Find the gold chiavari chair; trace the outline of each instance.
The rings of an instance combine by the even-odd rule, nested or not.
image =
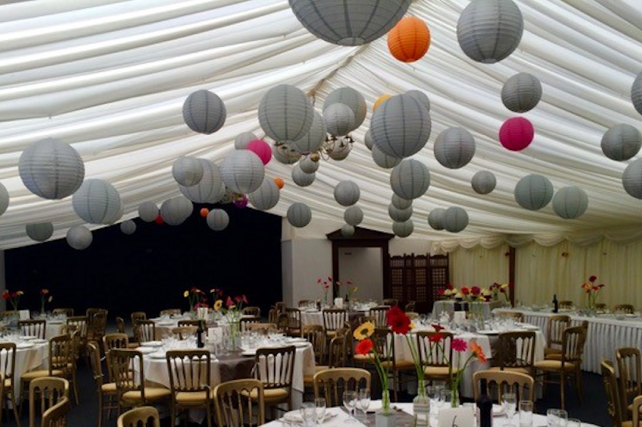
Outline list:
[[[335,337],[337,329],[342,328],[348,320],[347,310],[343,309],[324,309],[322,312],[324,331],[325,329],[326,338],[329,340]]]
[[[343,391],[358,391],[363,388],[370,390],[371,384],[371,374],[368,370],[360,368],[336,368],[329,370],[325,370],[314,375],[313,385],[315,398],[324,397],[326,401],[326,406],[338,406],[342,405],[342,395]]]
[[[26,336],[33,336],[39,339],[45,339],[46,325],[46,320],[42,319],[43,320],[19,320],[18,325],[21,335]]]
[[[55,405],[64,398],[69,398],[69,383],[65,378],[50,377],[36,378],[30,382],[29,391],[29,427],[35,427],[38,425],[37,421],[37,412],[44,414],[47,410]]]
[[[107,412],[107,418],[110,418],[111,409],[118,409],[117,401],[118,395],[115,382],[111,381],[111,374],[108,382],[105,382],[100,358],[100,353],[96,343],[90,342],[88,345],[88,350],[93,377],[96,383],[98,402],[98,419],[97,426],[101,427],[105,409]],[[109,352],[115,348],[127,348],[123,347],[112,346],[105,343],[105,354],[107,359],[108,373],[112,369],[109,360]],[[105,339],[110,335],[124,335],[126,340],[126,335],[122,334],[108,334]],[[120,342],[115,340],[108,340],[113,344]],[[103,402],[106,397],[106,404]]]
[[[476,401],[481,394],[481,390],[480,385],[482,380],[486,381],[488,394],[495,402],[500,402],[504,393],[510,392],[515,393],[519,400],[527,400],[534,401],[534,381],[533,377],[525,373],[510,371],[484,370],[473,373],[474,397]]]
[[[175,426],[175,422],[179,409],[205,409],[207,425],[211,427],[211,409],[212,403],[210,367],[211,360],[209,350],[171,350],[166,352],[166,358],[170,381],[171,399],[170,404],[171,418],[170,425]],[[187,419],[187,411],[184,415]]]
[[[242,315],[253,316],[260,317],[261,315],[261,311],[260,307],[256,306],[247,306],[242,309]]]
[[[387,321],[386,317],[388,312],[390,308],[389,306],[379,306],[370,309],[368,313],[370,317],[374,318],[374,323],[375,327],[387,327]]]
[[[292,410],[292,383],[296,349],[293,345],[279,348],[257,348],[255,356],[255,375],[257,379],[263,383],[263,392],[265,405],[272,406],[284,403],[288,406],[288,410]],[[256,403],[258,402],[258,390],[256,389],[249,393],[249,398]]]
[[[641,385],[642,377],[642,371],[640,351],[637,347],[627,347],[625,348],[620,348],[616,350],[616,358],[618,369],[620,387],[619,388],[623,414],[626,419],[630,419],[633,411],[633,399],[637,396],[642,395]]]
[[[120,415],[117,420],[117,427],[160,427],[160,419],[158,410],[152,406],[144,406],[129,410]]]
[[[216,419],[216,423],[218,427],[230,427],[258,425],[263,425],[265,422],[265,404],[263,383],[255,379],[242,379],[224,382],[218,385],[214,388],[213,395]],[[253,401],[256,405],[256,411],[254,410]],[[254,396],[251,400],[248,396]]]
[[[498,337],[498,344],[499,366],[492,369],[515,371],[534,376],[533,370],[536,344],[536,334],[532,331],[512,331],[500,333]]]
[[[150,320],[138,320],[134,326],[134,333],[135,339],[138,343],[142,343],[156,340],[156,335],[155,322]]]
[[[547,347],[544,348],[545,359],[558,359],[561,357],[562,349],[562,338],[564,330],[570,326],[571,320],[570,316],[566,315],[553,315],[548,319],[546,337]]]
[[[601,363],[601,370],[603,383],[604,383],[607,400],[607,411],[610,417],[612,418],[614,427],[626,426],[629,423],[625,423],[625,417],[623,412],[618,389],[617,378],[613,364],[610,360],[603,360]],[[635,425],[630,423],[629,427]]]
[[[58,403],[47,410],[42,416],[41,427],[67,427],[67,417],[71,409],[71,403],[68,397],[63,397]]]
[[[14,375],[15,371],[16,355],[16,344],[12,342],[0,342],[0,374],[3,380],[2,385],[3,392],[2,401],[0,401],[0,407],[4,405],[5,398],[9,403],[10,401],[13,411],[15,420],[17,425],[20,426],[20,418],[18,412],[18,408],[15,390],[15,383],[16,379]]]

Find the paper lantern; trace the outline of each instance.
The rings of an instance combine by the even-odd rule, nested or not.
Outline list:
[[[279,162],[285,164],[293,164],[297,162],[302,156],[302,154],[296,151],[286,144],[282,144],[276,145],[276,144],[272,146],[272,151],[274,158]]]
[[[115,222],[122,216],[120,195],[113,185],[105,181],[98,179],[87,179],[75,193],[72,197],[72,206],[77,215],[85,221],[91,224],[110,224]]]
[[[308,174],[302,171],[298,163],[292,170],[292,178],[295,184],[300,187],[306,187],[312,184],[316,177],[315,173]]]
[[[295,86],[282,84],[272,88],[264,95],[259,104],[258,112],[258,116],[261,127],[268,136],[278,142],[288,143],[303,138],[309,131],[313,121],[314,115],[314,109],[303,92]]]
[[[0,215],[2,215],[7,209],[9,205],[10,201],[9,193],[4,185],[0,183]]]
[[[552,207],[556,214],[562,218],[567,219],[576,219],[583,215],[587,209],[588,205],[588,196],[584,190],[575,186],[569,186],[561,189],[555,194],[552,200]]]
[[[324,103],[323,110],[325,116],[325,110],[330,106],[336,103],[344,104],[352,110],[355,119],[354,128],[349,131],[351,131],[361,126],[366,117],[367,111],[367,105],[365,99],[361,93],[350,87],[343,87],[335,90],[328,94]]]
[[[282,178],[278,177],[277,177],[273,179],[274,182],[279,189],[282,189],[284,186],[284,182]]]
[[[305,154],[313,152],[319,149],[325,140],[327,135],[327,131],[325,119],[318,112],[314,111],[314,116],[312,124],[308,132],[300,139],[289,143],[289,147],[296,152],[301,154]]]
[[[513,151],[519,151],[527,147],[534,140],[534,128],[530,121],[522,117],[515,117],[507,120],[503,123],[499,131],[499,139],[501,144],[507,149]]]
[[[265,177],[260,187],[248,196],[251,204],[258,210],[264,211],[273,208],[278,202],[280,198],[280,193],[279,188],[275,182],[276,179],[272,179]]]
[[[493,191],[496,185],[496,180],[495,176],[492,172],[488,171],[478,171],[473,177],[471,181],[472,188],[476,193],[484,195],[489,193]]]
[[[173,226],[181,225],[193,212],[193,205],[190,200],[183,196],[177,196],[164,201],[161,206],[160,214],[164,223]]]
[[[235,138],[234,143],[235,149],[246,149],[247,145],[252,141],[258,139],[258,138],[254,133],[250,132],[244,132],[240,134]]]
[[[264,166],[258,156],[251,151],[243,150],[238,150],[229,154],[223,161],[220,167],[221,176],[226,186],[233,191],[240,194],[247,194],[252,192],[259,188],[263,181],[265,175]]]
[[[413,211],[412,205],[405,209],[400,209],[396,208],[393,204],[390,204],[388,208],[388,212],[391,219],[396,222],[404,222],[408,220],[412,217]]]
[[[514,190],[514,197],[518,204],[524,208],[530,210],[538,210],[546,206],[552,199],[554,190],[551,182],[544,176],[536,174],[531,174],[522,178],[517,184]]]
[[[42,242],[46,241],[53,235],[54,229],[53,224],[49,222],[44,223],[38,223],[28,224],[25,226],[28,237],[35,241]]]
[[[377,110],[379,106],[380,106],[386,101],[392,97],[393,96],[389,94],[386,94],[382,95],[377,99],[373,105],[373,112]]]
[[[295,227],[300,228],[307,226],[310,222],[312,217],[312,213],[310,208],[304,203],[297,202],[293,204],[288,208],[287,213],[287,217],[288,221],[291,225]]]
[[[429,113],[430,109],[430,100],[428,96],[422,91],[418,90],[414,89],[416,90],[410,90],[406,92],[405,93],[405,94],[414,98],[420,102],[426,109]]]
[[[393,222],[392,229],[395,235],[399,237],[404,238],[410,236],[414,230],[414,224],[412,220],[408,220],[403,222]]]
[[[131,235],[135,233],[137,227],[134,221],[130,220],[125,220],[127,221],[123,221],[120,225],[120,231],[127,235]]]
[[[349,142],[342,141],[338,140],[340,141],[335,142],[331,150],[326,151],[327,155],[332,159],[336,161],[340,161],[346,159],[350,153],[352,148]]]
[[[642,114],[642,71],[636,77],[632,85],[631,92],[631,99],[634,107],[638,112],[638,113]]]
[[[241,195],[243,196],[239,199],[235,199],[233,202],[234,206],[237,208],[242,209],[246,207],[247,207],[248,202],[248,198],[247,195]]]
[[[414,159],[405,159],[391,171],[390,182],[393,192],[402,199],[411,200],[422,196],[428,190],[430,183],[430,173],[427,167],[422,163]]]
[[[30,144],[21,154],[18,165],[20,177],[24,185],[34,194],[46,199],[62,199],[74,193],[81,185],[84,179],[85,171],[84,164],[79,154],[71,145],[54,139],[50,138]]]
[[[272,157],[272,151],[270,145],[266,142],[260,139],[257,139],[250,142],[246,147],[246,149],[256,154],[264,165],[267,165],[270,161]]]
[[[464,9],[457,23],[457,38],[462,51],[470,58],[475,61],[487,64],[499,62],[511,54],[519,45],[523,32],[524,24],[522,15],[517,5],[511,0],[473,0]]]
[[[412,200],[403,199],[396,194],[393,194],[391,198],[391,202],[393,206],[394,206],[398,209],[403,210],[408,208],[413,205],[412,204]]]
[[[633,197],[638,199],[642,199],[642,159],[637,159],[629,164],[625,169],[623,173],[622,180],[623,186],[626,192]]]
[[[309,174],[314,173],[318,170],[319,166],[319,162],[317,161],[312,160],[310,156],[307,156],[301,160],[298,164],[301,170],[305,173]]]
[[[160,212],[154,221],[155,223],[160,225],[164,223],[162,216],[160,214]]]
[[[209,213],[209,209],[207,208],[201,208],[199,212],[200,216],[204,218],[206,218]]]
[[[225,186],[223,182],[221,173],[218,166],[210,160],[204,159],[198,159],[202,166],[203,170],[203,176],[200,182],[196,185],[187,187],[179,185],[179,189],[186,198],[195,203],[206,203],[213,204],[219,202],[223,197],[225,193]]]
[[[158,206],[154,203],[150,201],[147,201],[140,204],[138,210],[138,214],[142,221],[150,223],[155,221],[159,214],[159,210]]]
[[[428,225],[435,230],[441,230],[445,229],[445,225],[446,209],[440,208],[434,208],[430,213],[428,217]]]
[[[323,110],[323,117],[325,121],[327,130],[328,133],[333,136],[345,136],[351,131],[355,129],[355,117],[353,112],[347,105],[339,103],[334,103]]]
[[[420,151],[426,144],[430,136],[431,128],[430,115],[418,100],[408,95],[403,94],[392,97],[373,113],[370,129],[374,145],[379,147],[385,154],[400,158],[408,157]]]
[[[456,233],[464,230],[467,226],[469,222],[469,217],[465,209],[455,206],[449,208],[445,210],[444,216],[444,220],[443,224],[446,231]]]
[[[182,112],[184,120],[188,127],[194,131],[205,134],[211,134],[217,131],[224,125],[226,118],[226,109],[225,105],[219,96],[206,90],[198,90],[188,96],[184,103]]]
[[[635,156],[640,150],[642,143],[642,135],[638,129],[628,124],[617,124],[606,131],[601,140],[601,147],[604,154],[609,158],[613,160],[620,161],[627,160]]]
[[[394,167],[398,165],[403,159],[397,157],[389,156],[381,151],[378,146],[374,145],[372,148],[371,154],[374,161],[377,166],[385,169],[389,169]]]
[[[451,169],[458,169],[468,164],[473,157],[475,152],[475,142],[473,136],[466,129],[459,127],[449,128],[441,132],[434,143],[434,151],[435,157],[440,164],[445,167]]]
[[[209,228],[215,231],[221,231],[227,228],[229,224],[229,216],[227,212],[221,209],[212,209],[207,216],[206,221]]]
[[[203,176],[203,167],[198,158],[181,156],[173,163],[172,170],[172,175],[179,185],[188,186],[192,186],[198,184],[201,180]]]
[[[361,0],[325,0],[321,2],[313,0],[289,0],[290,6],[296,17],[307,30],[318,38],[334,44],[345,46],[357,46],[372,42],[387,33],[403,16],[411,4],[411,0],[389,0],[383,1]]]
[[[78,225],[70,228],[67,232],[66,236],[67,244],[74,249],[79,250],[83,250],[89,247],[93,240],[93,236],[91,231],[86,227],[82,225]]]
[[[334,198],[340,205],[345,206],[350,206],[356,204],[360,197],[360,190],[358,185],[352,181],[348,180],[345,180],[340,182],[335,186],[334,191]]]
[[[372,150],[373,148],[373,143],[371,133],[369,129],[368,131],[366,131],[364,138],[364,143],[369,150]]]
[[[357,206],[351,206],[346,209],[344,213],[344,219],[347,224],[352,226],[356,226],[360,224],[363,220],[363,212],[361,208]]]
[[[341,229],[341,233],[343,237],[351,237],[354,235],[355,231],[355,227],[348,224],[344,224]]]
[[[538,78],[528,73],[521,73],[514,75],[504,83],[501,94],[501,98],[504,105],[511,111],[521,113],[529,111],[535,107],[541,99],[542,93],[542,87]]]
[[[395,59],[407,63],[414,62],[422,58],[427,52],[430,45],[431,37],[429,29],[425,22],[418,18],[410,16],[400,20],[388,34],[387,39],[388,49]]]

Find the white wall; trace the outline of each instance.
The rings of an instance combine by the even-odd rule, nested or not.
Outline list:
[[[381,248],[341,248],[339,251],[339,266],[340,276],[339,280],[343,282],[350,280],[358,287],[358,292],[353,296],[361,300],[370,300],[381,301],[383,298],[383,270]]]
[[[397,256],[414,254],[417,255],[425,255],[429,253],[431,248],[432,242],[426,239],[410,238],[401,238],[395,237],[389,241],[389,252],[390,256]]]

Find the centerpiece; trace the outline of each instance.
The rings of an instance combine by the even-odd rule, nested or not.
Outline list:
[[[184,298],[188,298],[189,307],[190,313],[194,314],[199,307],[207,307],[208,302],[207,295],[203,291],[196,287],[193,287],[188,290],[185,290],[183,294]]]
[[[324,307],[328,307],[331,305],[330,304],[328,300],[328,295],[333,282],[333,281],[331,277],[327,277],[327,279],[325,280],[319,277],[316,282],[321,285],[323,287],[324,295]]]
[[[20,290],[12,292],[8,290],[4,290],[6,291],[3,291],[2,298],[10,303],[13,309],[13,311],[18,312],[19,308],[19,302],[22,295],[24,295],[24,292]]]
[[[241,329],[240,328],[240,321],[242,314],[243,305],[248,303],[246,295],[238,295],[233,298],[228,295],[225,299],[223,290],[216,288],[209,291],[216,298],[212,308],[221,322],[227,325],[227,335],[230,342],[230,346],[233,351],[240,346]]]
[[[47,288],[44,288],[40,290],[40,294],[41,306],[40,311],[41,315],[45,315],[45,311],[46,303],[51,303],[53,299],[53,296],[52,296]]]
[[[601,290],[606,286],[602,283],[598,285],[597,283],[596,285],[597,277],[593,275],[589,277],[588,281],[581,286],[587,295],[587,304],[589,309],[594,310],[596,309],[597,299]]]

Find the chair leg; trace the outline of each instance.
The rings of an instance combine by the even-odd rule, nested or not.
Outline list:
[[[77,366],[72,372],[72,376],[73,388],[75,400],[76,405],[79,405],[79,395],[78,391],[77,372]]]
[[[563,370],[560,374],[561,378],[560,379],[560,384],[561,404],[561,409],[565,409],[565,383],[566,377],[565,379],[564,371]]]
[[[171,427],[175,427],[176,415],[175,409],[176,410],[173,400],[170,403],[170,425]]]
[[[99,389],[98,396],[98,418],[97,427],[102,427],[103,413],[103,396],[101,391]]]
[[[11,401],[15,420],[18,427],[21,427],[20,421],[20,417],[18,412],[18,408],[16,402],[15,394],[13,390],[11,392]]]
[[[581,370],[577,370],[575,373],[576,381],[576,387],[580,402],[581,403],[583,404],[583,398],[582,385]]]

